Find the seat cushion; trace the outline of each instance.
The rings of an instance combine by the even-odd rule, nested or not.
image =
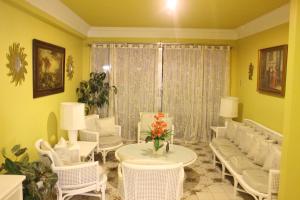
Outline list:
[[[229,163],[229,164],[234,170],[236,172],[240,174],[242,174],[243,171],[247,169],[259,169],[259,166],[254,164],[253,162],[244,155],[240,155],[236,156],[233,156],[228,159]]]
[[[116,135],[110,135],[108,136],[100,136],[99,139],[99,147],[102,148],[107,148],[116,146],[122,143],[122,138],[120,136]]]
[[[229,157],[234,156],[243,155],[239,149],[235,146],[233,144],[229,146],[220,146],[217,148],[222,155],[223,155],[226,160],[228,160]]]
[[[232,145],[232,143],[229,139],[223,138],[213,138],[212,143],[215,147]]]
[[[248,169],[243,171],[243,175],[242,175],[244,180],[249,186],[258,191],[263,193],[267,193],[268,191],[268,172],[265,171],[261,169]]]
[[[96,122],[97,118],[93,117],[86,117],[85,122],[87,131],[88,130],[93,131],[97,131],[98,129],[96,125]]]

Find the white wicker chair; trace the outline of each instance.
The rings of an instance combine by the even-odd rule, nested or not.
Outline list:
[[[86,116],[86,129],[84,130],[80,130],[79,133],[79,140],[84,141],[89,141],[96,142],[98,143],[97,152],[102,154],[103,162],[104,164],[106,161],[107,152],[114,151],[123,145],[122,139],[121,136],[121,126],[117,125],[114,125],[113,129],[114,129],[113,133],[109,133],[111,134],[107,136],[101,136],[100,132],[103,130],[98,130],[97,127],[88,127],[92,124],[89,122],[93,121],[100,120],[98,115],[88,115],[90,116]]]
[[[119,168],[118,172],[119,176],[119,191],[121,196],[123,200],[180,200],[182,196],[183,192],[184,171],[182,163],[170,163],[162,162],[158,163],[153,161],[147,160],[128,160],[130,161],[125,161],[119,164]]]
[[[154,120],[154,115],[158,113],[156,112],[140,112],[140,120],[138,123],[138,124],[137,143],[141,143],[144,142],[146,136],[145,132],[150,130],[151,124]],[[174,136],[175,135],[174,128],[174,124],[172,124],[171,127],[172,134],[170,139],[170,143],[173,144]],[[168,113],[164,113],[166,118],[170,118],[168,116]]]
[[[58,175],[57,189],[58,189],[57,199],[59,200],[70,199],[72,196],[77,195],[93,196],[98,197],[103,200],[105,200],[105,193],[107,178],[106,174],[102,173],[100,174],[101,169],[97,162],[75,163],[73,165],[55,166],[53,157],[51,151],[41,149],[41,143],[44,141],[40,139],[34,144],[40,156],[42,161],[48,161],[54,173]]]

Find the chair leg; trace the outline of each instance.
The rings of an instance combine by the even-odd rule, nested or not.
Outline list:
[[[106,163],[106,159],[107,153],[106,151],[101,151],[103,162],[104,165]]]
[[[216,156],[213,152],[213,166],[215,170],[216,167]]]
[[[225,179],[225,169],[226,169],[224,164],[222,162],[222,181],[226,180]]]
[[[101,194],[102,200],[105,200],[105,195],[106,185],[103,185],[101,188]]]
[[[63,199],[62,196],[62,192],[58,187],[57,190],[57,200],[62,200]]]
[[[234,188],[233,195],[233,199],[236,199],[237,195],[237,194],[238,180],[237,182],[236,178],[234,178]]]

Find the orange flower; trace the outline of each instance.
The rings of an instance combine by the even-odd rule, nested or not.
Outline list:
[[[156,120],[158,120],[164,117],[164,114],[160,112],[158,113],[154,116]]]

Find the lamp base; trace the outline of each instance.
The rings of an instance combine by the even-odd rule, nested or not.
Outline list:
[[[227,127],[229,122],[233,121],[232,120],[232,118],[225,118],[225,127]]]
[[[79,131],[75,130],[68,130],[68,136],[70,144],[77,144],[77,132]]]

